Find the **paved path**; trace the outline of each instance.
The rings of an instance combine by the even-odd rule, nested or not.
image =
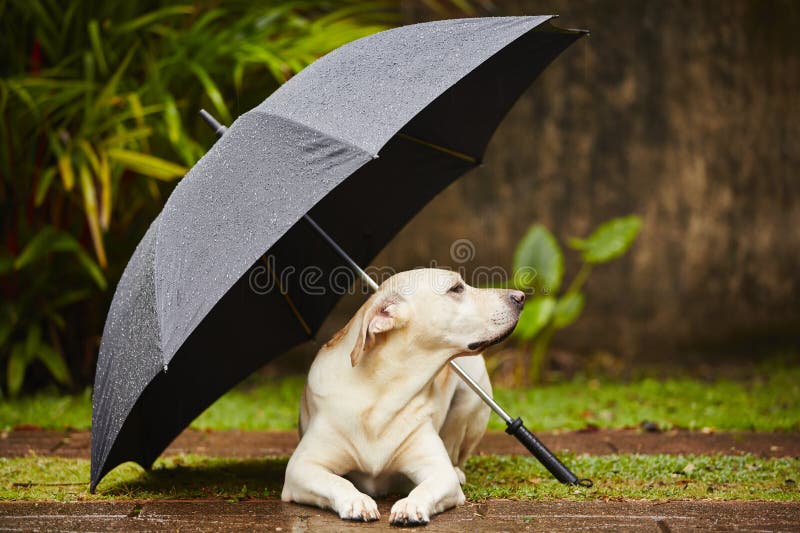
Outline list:
[[[650,531],[658,533],[717,530],[757,531],[800,531],[800,503],[697,501],[621,501],[551,502],[490,500],[482,503],[471,503],[438,516],[424,530],[429,532],[506,531]],[[361,529],[390,530],[387,520],[391,501],[378,502],[383,520],[370,524],[343,523],[333,513],[274,500],[250,500],[234,503],[217,500],[147,501],[61,503],[53,502],[0,502],[0,531],[340,531]],[[539,437],[553,449],[595,454],[624,453],[752,453],[763,456],[800,456],[800,433],[702,433],[682,431],[650,433],[633,430],[543,433]],[[187,429],[171,446],[165,454],[194,453],[221,456],[252,457],[268,455],[289,455],[296,445],[297,439],[295,432],[252,432],[230,431],[206,432]],[[29,454],[89,458],[89,432],[36,430],[31,428],[0,433],[0,457],[24,456]],[[510,437],[500,432],[491,432],[480,445],[483,453],[528,453]]]
[[[702,433],[679,430],[660,433],[642,432],[638,430],[601,430],[589,432],[545,432],[538,435],[553,451],[571,450],[576,453],[586,453],[598,455],[615,453],[680,454],[692,453],[701,454],[713,453],[732,454],[751,453],[765,457],[789,456],[800,457],[800,433],[770,433],[736,432]],[[215,456],[242,457],[262,457],[268,455],[290,455],[297,443],[297,432],[271,431],[208,431],[186,430],[174,441],[164,454],[191,453]],[[85,431],[50,431],[29,429],[12,431],[0,435],[0,457],[16,457],[30,455],[90,458],[90,434]],[[489,432],[479,446],[478,453],[521,454],[529,453],[514,439],[502,432]]]
[[[508,531],[651,531],[657,533],[720,530],[755,531],[798,531],[800,527],[800,505],[784,503],[691,501],[653,502],[522,502],[496,500],[483,503],[473,503],[435,516],[427,527],[419,530],[429,532]],[[138,504],[134,502],[99,502],[66,504],[0,503],[0,531],[249,531],[293,531],[398,530],[388,526],[389,501],[379,503],[382,520],[368,524],[345,523],[332,513],[309,507],[283,503],[274,499],[230,503],[215,501],[161,501]]]

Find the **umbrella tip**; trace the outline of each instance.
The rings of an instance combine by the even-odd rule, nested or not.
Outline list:
[[[199,110],[199,114],[208,125],[214,130],[216,135],[220,137],[224,134],[227,128],[220,123],[209,113],[204,109]]]

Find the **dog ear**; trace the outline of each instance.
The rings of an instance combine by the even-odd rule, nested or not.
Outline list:
[[[355,367],[361,359],[364,353],[374,345],[376,336],[399,327],[404,321],[403,314],[404,300],[397,292],[384,295],[374,295],[365,306],[358,336],[350,356],[352,366]]]

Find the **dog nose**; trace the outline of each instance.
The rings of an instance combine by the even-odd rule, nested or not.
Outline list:
[[[516,305],[521,307],[524,303],[526,297],[524,292],[516,290],[512,290],[510,294],[511,299]]]

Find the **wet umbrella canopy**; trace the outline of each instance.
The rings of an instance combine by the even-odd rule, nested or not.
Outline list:
[[[138,246],[119,283],[105,325],[96,374],[93,405],[91,490],[109,470],[130,459],[148,468],[169,443],[213,401],[260,366],[313,335],[340,296],[341,291],[307,289],[310,281],[322,289],[325,282],[302,280],[298,274],[311,265],[324,281],[345,263],[302,216],[308,214],[361,264],[367,264],[424,204],[460,175],[479,165],[489,139],[509,108],[549,62],[584,33],[553,28],[547,16],[460,19],[412,25],[376,34],[341,47],[307,67],[257,107],[238,118],[225,134],[180,182]],[[274,280],[273,274],[292,270],[297,274]]]

